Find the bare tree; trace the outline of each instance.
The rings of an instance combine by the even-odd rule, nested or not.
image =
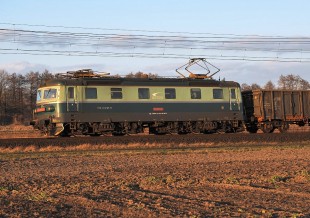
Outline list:
[[[28,87],[27,86],[29,98],[29,110],[33,109],[35,107],[36,99],[36,93],[41,81],[40,82],[40,77],[39,72],[34,72],[32,71],[26,74],[26,79]]]
[[[251,85],[251,89],[254,90],[261,89],[260,85],[259,85],[255,83],[254,83]]]
[[[27,96],[25,95],[26,91],[26,81],[24,75],[14,73],[8,76],[8,78],[7,83],[8,81],[8,86],[6,90],[6,97],[7,101],[6,106],[6,116],[9,116],[15,120],[16,120],[17,117],[21,118],[18,120],[21,121],[26,110],[25,108],[28,103],[27,102]]]
[[[285,76],[281,75],[278,81],[278,85],[280,89],[289,90],[302,90],[309,89],[310,87],[310,86],[309,82],[303,79],[298,75],[288,74],[290,75]]]
[[[276,87],[272,81],[270,80],[265,84],[264,89],[271,90],[277,89],[276,88]]]
[[[45,69],[43,73],[41,75],[40,73],[39,79],[40,83],[38,84],[40,84],[47,80],[53,79],[55,76],[55,75],[51,73],[47,70]]]
[[[157,74],[147,73],[145,73],[140,71],[136,73],[135,74],[131,72],[131,73],[128,74],[124,77],[129,78],[157,78],[158,76]]]
[[[251,86],[245,83],[241,84],[241,89],[242,91],[246,91],[251,90]]]
[[[27,96],[28,97],[26,90],[26,83],[25,76],[21,75],[18,75],[17,86],[17,106],[19,113],[20,116],[23,120],[24,116],[24,111],[25,107],[29,104],[28,100]],[[19,121],[21,121],[20,119]]]
[[[25,119],[29,120],[32,116],[32,110],[34,109],[36,101],[36,93],[37,89],[41,83],[47,80],[54,78],[54,75],[50,73],[46,70],[42,73],[35,72],[30,72],[24,76],[24,75],[15,73],[11,74],[6,73],[4,70],[0,70],[0,125],[9,124],[17,118],[18,121],[22,121]]]
[[[3,70],[0,70],[0,118],[1,122],[0,124],[4,124],[4,117],[6,116],[7,100],[6,93],[7,95],[7,89],[8,83],[7,85],[8,76],[7,72]]]
[[[299,86],[300,90],[306,90],[310,89],[310,85],[309,82],[303,79],[300,81],[300,82]]]

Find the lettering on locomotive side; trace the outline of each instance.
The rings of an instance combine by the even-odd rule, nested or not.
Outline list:
[[[96,108],[99,110],[112,110],[113,109],[112,106],[103,107],[99,106]]]

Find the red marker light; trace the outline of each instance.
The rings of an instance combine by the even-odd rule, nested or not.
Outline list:
[[[45,112],[46,110],[46,108],[44,107],[42,108],[38,108],[34,111],[37,113],[41,112]]]
[[[159,112],[164,111],[164,108],[160,107],[156,108],[153,108],[153,111]]]

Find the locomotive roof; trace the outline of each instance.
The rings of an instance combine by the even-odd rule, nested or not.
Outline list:
[[[41,86],[41,87],[61,85],[74,86],[133,86],[182,86],[186,87],[190,86],[197,87],[237,87],[241,86],[236,82],[232,81],[221,81],[210,79],[202,79],[180,78],[124,78],[108,77],[103,78],[75,78],[65,79],[65,78],[46,80]]]

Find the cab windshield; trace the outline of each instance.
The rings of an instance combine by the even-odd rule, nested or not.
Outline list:
[[[44,97],[42,98],[46,99],[49,99],[56,98],[57,90],[55,89],[46,89],[48,90],[44,90]]]
[[[41,101],[42,97],[42,96],[41,92],[43,91],[39,90],[37,92],[37,101]]]

